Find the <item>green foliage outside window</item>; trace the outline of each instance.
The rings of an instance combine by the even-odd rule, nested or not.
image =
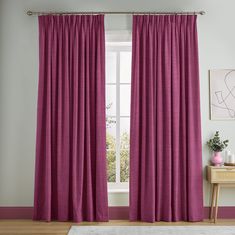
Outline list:
[[[128,182],[129,180],[129,136],[126,132],[122,134],[121,139],[120,161],[120,181],[123,182]],[[108,178],[108,182],[115,182],[116,180],[116,157],[115,142],[115,138],[111,135],[107,133],[106,141],[107,153],[107,166]]]
[[[123,182],[128,182],[129,180],[129,135],[126,131],[121,135],[120,144],[120,181]],[[108,133],[107,132],[106,139],[107,160],[107,172],[108,182],[116,182],[116,141],[115,137]],[[116,123],[117,122],[113,119],[107,116],[106,121],[106,129],[111,128],[112,125]],[[113,105],[112,104],[108,104],[110,105],[106,106],[106,110],[111,109],[109,108]]]

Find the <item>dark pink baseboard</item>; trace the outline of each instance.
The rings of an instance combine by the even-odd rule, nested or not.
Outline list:
[[[227,207],[221,206],[223,207],[219,207],[218,214],[218,218],[223,219],[235,219],[235,206],[225,206]],[[204,207],[204,218],[207,219],[209,218],[210,208],[211,207]]]
[[[125,206],[121,206],[117,207],[109,207],[109,219],[112,220],[128,220],[129,218],[129,207]]]
[[[33,207],[0,207],[0,219],[32,219],[33,215]]]
[[[33,211],[33,207],[0,207],[0,219],[32,219]],[[122,207],[109,207],[109,219],[112,220],[128,220],[129,216],[129,207],[125,206],[120,206]],[[220,207],[218,213],[218,218],[229,219],[235,219],[235,206],[231,207]],[[207,219],[209,218],[209,207],[204,207],[204,218]]]

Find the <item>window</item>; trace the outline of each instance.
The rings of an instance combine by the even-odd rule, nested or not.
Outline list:
[[[110,43],[106,43],[106,137],[107,160],[108,182],[109,190],[116,189],[128,189],[129,175],[129,150],[130,128],[130,104],[131,82],[131,42],[114,42]]]

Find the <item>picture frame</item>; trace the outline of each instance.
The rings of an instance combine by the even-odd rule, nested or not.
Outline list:
[[[235,69],[211,69],[213,70],[209,70],[209,83],[210,103],[210,120],[235,120]]]

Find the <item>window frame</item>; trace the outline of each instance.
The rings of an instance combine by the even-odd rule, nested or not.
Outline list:
[[[131,41],[123,42],[114,42],[116,41],[108,42],[106,40],[106,55],[110,52],[115,52],[116,54],[116,82],[106,82],[105,85],[112,85],[116,86],[116,115],[107,115],[106,113],[106,117],[115,118],[116,120],[116,150],[115,148],[116,154],[116,182],[108,182],[108,191],[111,192],[128,192],[129,190],[129,182],[120,182],[121,170],[120,162],[121,158],[120,155],[121,151],[120,146],[120,139],[121,135],[120,130],[120,122],[121,118],[129,118],[130,120],[130,113],[127,117],[127,115],[121,115],[120,112],[120,89],[122,85],[130,85],[131,87],[131,82],[126,83],[120,82],[120,56],[121,52],[132,52],[132,45]],[[111,151],[113,150],[109,150],[107,151]]]

